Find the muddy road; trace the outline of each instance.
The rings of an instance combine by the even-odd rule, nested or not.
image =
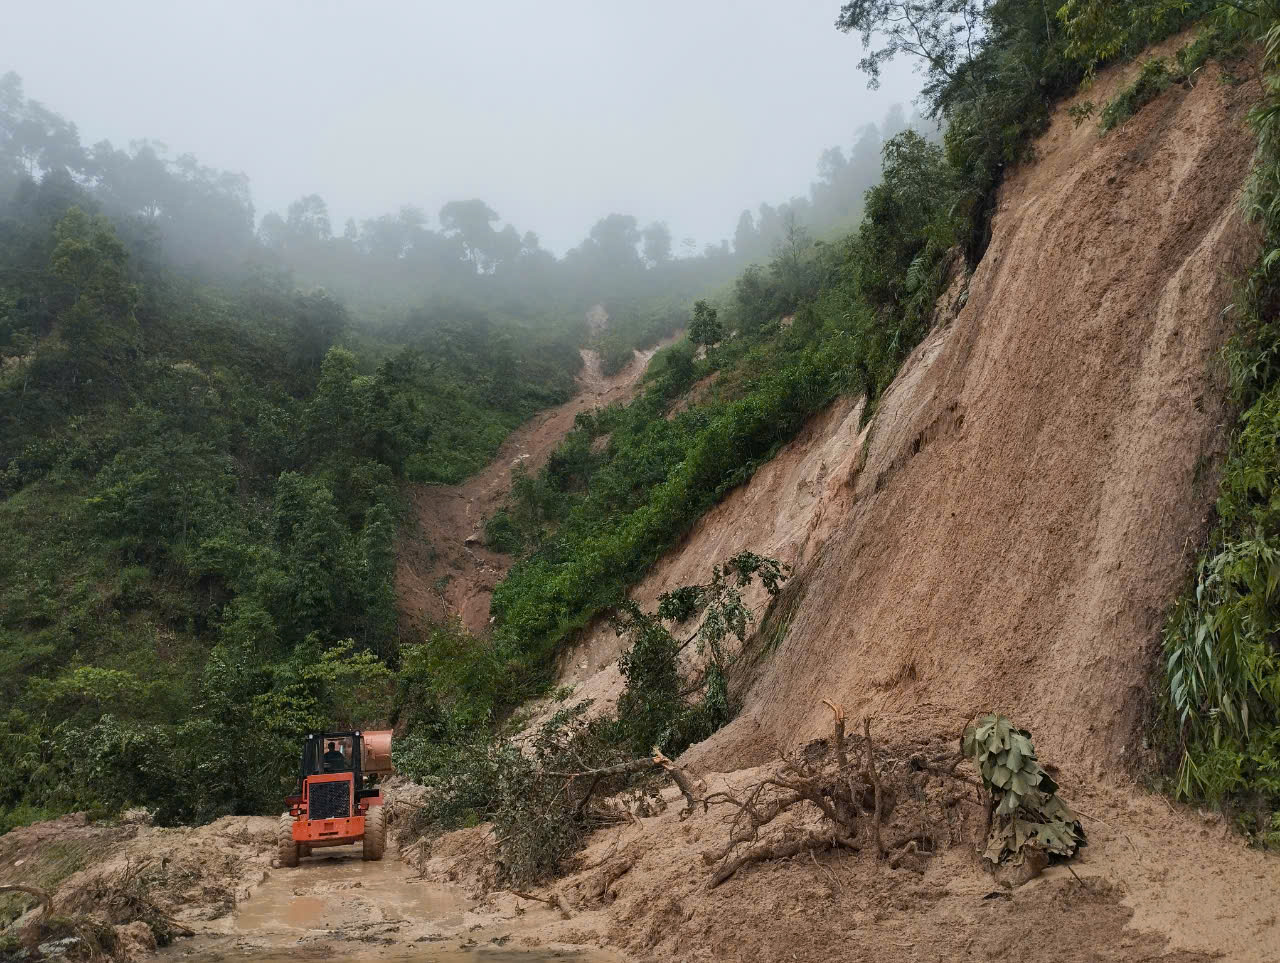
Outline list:
[[[331,849],[326,854],[302,859],[296,869],[273,868],[261,883],[241,895],[233,912],[224,918],[194,925],[195,937],[180,940],[159,954],[158,960],[197,963],[226,963],[251,960],[266,963],[303,960],[420,961],[427,963],[510,963],[571,959],[588,963],[614,963],[622,958],[593,947],[531,947],[533,930],[557,915],[544,905],[527,901],[512,903],[507,912],[491,905],[480,906],[456,887],[424,881],[411,866],[390,854],[380,862],[363,862],[358,845]]]

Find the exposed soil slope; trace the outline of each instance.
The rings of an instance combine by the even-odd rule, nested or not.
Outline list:
[[[1131,756],[1162,620],[1187,571],[1187,558],[1214,498],[1214,459],[1224,445],[1223,389],[1215,358],[1228,330],[1221,313],[1255,244],[1236,207],[1253,148],[1243,117],[1250,91],[1206,76],[1193,90],[1172,89],[1104,139],[1091,123],[1077,128],[1062,108],[1037,147],[1038,161],[1015,174],[1003,190],[990,250],[971,280],[966,307],[918,348],[884,397],[865,438],[848,402],[840,403],[703,521],[636,591],[642,600],[695,577],[739,547],[774,553],[796,565],[795,590],[803,592],[784,642],[747,698],[742,716],[694,756],[721,769],[759,763],[773,748],[823,736],[827,722],[818,694],[897,726],[960,728],[979,706],[1001,706],[1033,729],[1050,758],[1070,757],[1109,770]],[[616,655],[617,642],[601,631],[567,665],[567,679],[575,682]],[[1121,78],[1102,77],[1088,95],[1106,98]]]
[[[1210,68],[1194,89],[1173,88],[1104,139],[1091,123],[1076,128],[1063,104],[1036,147],[1038,156],[1003,187],[990,251],[970,281],[966,305],[915,351],[862,432],[855,402],[841,401],[706,518],[634,591],[644,603],[679,584],[704,578],[711,565],[743,547],[776,555],[796,566],[782,642],[758,667],[737,720],[682,760],[731,783],[783,751],[825,735],[830,720],[821,698],[843,702],[852,717],[871,715],[887,738],[955,737],[977,710],[999,708],[1033,730],[1041,757],[1060,766],[1065,797],[1083,812],[1091,841],[1076,866],[1088,889],[1059,868],[1007,897],[983,900],[991,885],[962,847],[932,860],[920,878],[889,871],[866,856],[834,858],[820,870],[805,858],[752,870],[709,894],[697,852],[727,831],[713,816],[666,814],[598,837],[584,862],[627,850],[635,859],[602,901],[600,931],[641,958],[983,960],[1280,959],[1280,861],[1245,849],[1220,822],[1145,794],[1131,783],[1165,613],[1183,583],[1213,501],[1227,418],[1218,352],[1229,330],[1223,312],[1258,243],[1236,205],[1254,147],[1243,118],[1257,82],[1228,86]],[[561,675],[582,695],[608,701],[618,690],[616,638],[602,626],[566,659]],[[1135,73],[1134,67],[1102,75],[1087,96],[1102,102]],[[584,872],[561,886],[565,892],[590,882]]]
[[[817,417],[771,461],[760,468],[748,485],[741,486],[701,518],[679,545],[630,594],[643,607],[652,611],[659,595],[684,585],[705,582],[712,566],[745,549],[777,558],[801,571],[814,562],[841,515],[827,511],[839,497],[841,486],[860,454],[859,429],[864,403],[843,398]],[[622,681],[616,662],[622,645],[605,619],[599,619],[565,660],[561,670],[561,682],[575,686],[574,699],[591,698],[603,709],[621,693]],[[761,612],[768,595],[755,583],[745,596],[756,614]]]
[[[594,351],[583,349],[578,394],[567,403],[539,414],[508,436],[495,459],[483,471],[456,486],[415,486],[410,493],[416,518],[415,533],[401,542],[397,559],[396,586],[402,617],[415,621],[426,619],[439,622],[457,615],[471,632],[484,632],[489,620],[489,606],[494,586],[505,576],[513,559],[488,549],[483,544],[483,523],[500,508],[511,488],[512,471],[521,464],[531,473],[539,470],[572,427],[579,413],[630,399],[637,391],[649,360],[661,348],[675,341],[678,334],[640,353],[622,371],[607,377],[601,373],[599,357]],[[594,309],[587,318],[593,333],[606,323],[602,309]]]
[[[1243,117],[1251,92],[1209,76],[1191,90],[1173,89],[1106,138],[1060,114],[1037,148],[1039,161],[1016,174],[1003,190],[990,249],[972,279],[968,303],[955,322],[925,340],[881,402],[863,461],[844,474],[842,516],[818,561],[801,575],[807,588],[780,656],[773,659],[739,719],[701,757],[739,764],[771,743],[817,736],[826,722],[812,695],[818,691],[893,725],[960,728],[979,706],[1001,706],[1034,730],[1046,754],[1107,770],[1131,761],[1163,618],[1188,572],[1187,558],[1213,500],[1213,460],[1224,444],[1222,390],[1214,358],[1227,333],[1222,311],[1256,246],[1236,207],[1254,146]]]

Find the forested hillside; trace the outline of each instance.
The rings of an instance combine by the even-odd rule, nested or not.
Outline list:
[[[247,181],[152,146],[81,145],[75,126],[28,97],[13,74],[0,86],[0,532],[9,550],[0,561],[0,685],[7,707],[1,734],[16,751],[0,782],[5,825],[68,809],[148,804],[169,821],[273,809],[299,733],[334,722],[396,722],[414,732],[408,770],[429,779],[549,684],[555,659],[591,620],[615,610],[628,590],[697,520],[839,394],[867,396],[867,415],[931,323],[938,293],[984,257],[998,188],[1043,129],[1054,101],[1077,90],[1100,64],[1125,59],[1211,13],[1192,40],[1107,104],[1082,104],[1079,120],[1107,132],[1172,83],[1189,83],[1211,56],[1230,61],[1269,24],[1270,7],[1072,1],[1061,7],[995,0],[961,23],[944,3],[845,4],[836,26],[864,36],[869,74],[897,54],[923,59],[930,119],[906,126],[900,112],[858,133],[852,151],[828,150],[808,196],[742,214],[733,241],[676,256],[667,226],[616,213],[601,218],[580,245],[558,258],[477,198],[450,202],[431,220],[413,206],[335,231],[322,198],[311,194],[255,223]],[[488,545],[517,559],[493,597],[491,635],[474,639],[454,625],[413,625],[398,615],[392,576],[407,483],[454,483],[481,468],[517,423],[571,395],[583,345],[599,349],[605,373],[621,368],[633,351],[687,325],[689,336],[653,359],[644,393],[631,404],[584,415],[542,472],[518,478],[509,506],[486,522]],[[1271,758],[1275,715],[1264,629],[1222,666],[1179,672],[1197,623],[1211,588],[1220,607],[1258,604],[1216,576],[1238,553],[1244,515],[1224,501],[1222,544],[1195,604],[1170,631],[1170,713],[1185,793],[1256,793]],[[708,715],[705,678],[646,730],[675,752],[732,717],[732,703]],[[1267,411],[1270,330],[1260,319],[1235,342],[1240,402]],[[1245,501],[1270,491],[1268,469],[1250,463],[1228,477]],[[612,322],[603,332],[587,329],[585,312],[604,303]],[[1267,458],[1255,431],[1236,457]],[[1270,188],[1262,165],[1254,192],[1264,213]],[[1222,724],[1233,719],[1235,748],[1223,758]],[[1266,264],[1250,296],[1268,304]]]
[[[476,198],[445,204],[435,221],[413,206],[334,231],[323,199],[311,194],[255,223],[249,181],[151,143],[83,145],[75,124],[26,95],[18,76],[0,80],[0,538],[7,546],[0,560],[0,734],[14,752],[0,783],[0,828],[64,810],[146,804],[168,822],[274,808],[300,732],[329,723],[385,720],[405,626],[398,624],[393,578],[395,543],[404,515],[403,483],[456,483],[486,464],[515,425],[572,394],[584,344],[599,348],[607,374],[643,347],[683,326],[693,297],[728,283],[743,262],[788,235],[793,246],[809,247],[809,231],[797,215],[766,218],[740,245],[676,251],[667,226],[616,213],[601,218],[581,244],[559,259]],[[861,157],[852,163],[828,156],[812,193],[855,209],[878,168],[878,131],[860,131]],[[584,316],[598,302],[612,314],[606,331],[589,331]]]

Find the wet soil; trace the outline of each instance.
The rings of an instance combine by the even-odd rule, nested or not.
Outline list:
[[[196,936],[161,952],[160,959],[212,963],[247,960],[269,963],[288,960],[429,961],[433,963],[566,960],[600,963],[620,959],[612,954],[575,947],[529,948],[530,932],[550,910],[522,909],[506,917],[487,908],[483,913],[457,886],[424,881],[408,864],[391,857],[378,862],[363,862],[358,846],[335,848],[324,854],[302,859],[296,868],[274,868],[262,883],[243,894],[231,916],[197,927]]]

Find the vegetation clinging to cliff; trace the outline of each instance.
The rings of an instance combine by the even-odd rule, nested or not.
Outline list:
[[[1280,4],[1261,2],[1231,9],[1227,25],[1263,39],[1265,96],[1250,116],[1258,137],[1258,151],[1245,199],[1247,215],[1262,227],[1263,243],[1259,260],[1243,284],[1237,332],[1226,348],[1233,396],[1239,410],[1217,504],[1218,523],[1197,566],[1193,588],[1179,601],[1164,632],[1167,717],[1176,747],[1176,792],[1183,797],[1224,803],[1237,814],[1240,826],[1264,845],[1280,846],[1280,320],[1280,89]]]

